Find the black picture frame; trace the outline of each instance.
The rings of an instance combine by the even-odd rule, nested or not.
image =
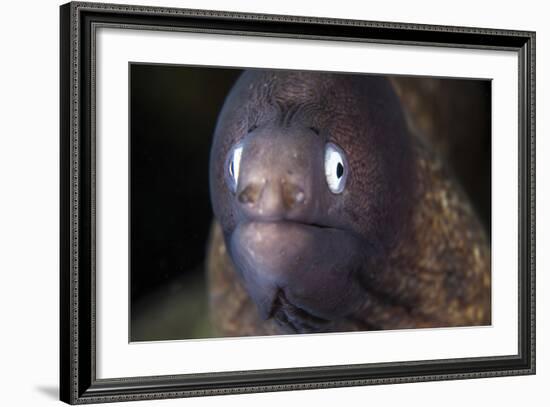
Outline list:
[[[61,154],[60,177],[61,190],[60,203],[60,397],[63,402],[74,404],[304,389],[531,374],[535,373],[535,32],[303,17],[73,2],[60,6],[60,140]],[[519,234],[518,295],[519,301],[519,354],[494,357],[313,367],[250,371],[104,379],[96,379],[95,308],[95,190],[94,89],[95,83],[93,38],[96,26],[111,25],[130,29],[181,30],[195,32],[342,41],[351,41],[492,50],[505,50],[517,52],[519,61],[519,172]]]

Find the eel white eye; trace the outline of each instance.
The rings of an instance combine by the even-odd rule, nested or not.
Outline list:
[[[329,188],[332,193],[337,194],[341,193],[344,189],[347,177],[348,169],[346,157],[342,149],[333,143],[327,143],[325,150],[325,155],[324,160],[326,180]]]
[[[236,191],[238,183],[239,174],[240,168],[240,163],[243,149],[243,145],[236,145],[230,152],[228,158],[227,165],[227,169],[229,181],[229,185],[232,191]]]

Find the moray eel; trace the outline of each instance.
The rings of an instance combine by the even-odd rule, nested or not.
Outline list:
[[[250,70],[244,72],[228,95],[218,119],[210,156],[210,192],[216,221],[211,234],[208,259],[211,311],[214,324],[220,335],[229,336],[482,325],[490,323],[490,247],[485,231],[461,188],[434,150],[409,127],[399,99],[390,81],[386,77],[293,71]]]

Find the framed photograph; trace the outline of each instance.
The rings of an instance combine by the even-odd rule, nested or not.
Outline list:
[[[60,6],[61,156],[60,400],[73,404],[516,375],[535,374],[535,33],[503,30],[73,2]]]

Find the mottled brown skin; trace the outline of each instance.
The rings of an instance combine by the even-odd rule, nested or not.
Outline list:
[[[487,80],[479,80],[398,76],[389,78],[402,102],[410,129],[418,137],[425,140],[430,147],[452,171],[464,189],[475,210],[480,216],[486,230],[490,229],[491,209],[491,82]]]
[[[215,215],[220,222],[213,225],[208,260],[212,320],[220,335],[229,336],[278,334],[293,332],[318,332],[479,325],[490,323],[490,249],[484,230],[461,189],[429,145],[409,129],[396,96],[386,78],[360,78],[356,76],[264,71],[245,74],[232,92],[220,116],[211,158],[211,187]],[[306,292],[312,277],[300,269],[285,272],[281,286],[291,294],[271,296],[261,305],[262,296],[254,292],[255,287],[265,288],[255,281],[251,285],[249,275],[256,270],[236,268],[231,256],[239,255],[237,245],[247,243],[233,237],[241,224],[249,221],[252,215],[238,205],[232,195],[223,182],[225,157],[232,146],[248,137],[257,142],[281,130],[280,140],[285,142],[306,128],[314,128],[323,141],[334,141],[348,153],[350,171],[345,193],[340,196],[332,196],[323,192],[318,178],[307,179],[315,188],[305,190],[322,203],[301,212],[286,212],[281,216],[286,220],[328,225],[350,235],[352,244],[361,243],[351,254],[338,244],[329,253],[317,250],[314,241],[312,247],[304,246],[306,260],[313,253],[319,257],[319,280],[328,274],[322,271],[324,257],[352,256],[345,264],[350,270],[339,271],[349,284],[335,285],[331,279],[324,285],[315,281],[320,290],[333,286],[334,290],[297,306],[291,290],[299,289]],[[331,308],[322,308],[331,296],[350,303]],[[317,137],[306,133],[299,139],[309,146],[315,145]],[[285,324],[288,315],[301,322],[303,309],[307,309],[303,323]],[[323,324],[311,323],[310,313],[323,316]],[[253,171],[258,171],[257,162],[251,152],[249,159]],[[296,273],[291,282],[302,287],[287,286],[289,272]],[[324,239],[324,228],[314,233],[320,240]]]

